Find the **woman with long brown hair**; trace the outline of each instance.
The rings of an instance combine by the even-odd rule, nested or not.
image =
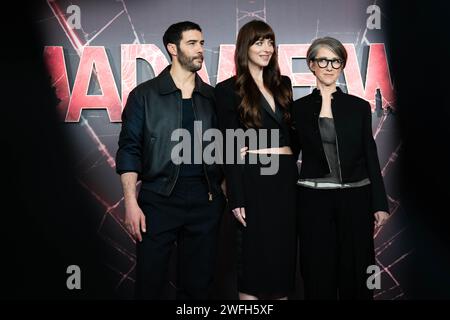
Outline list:
[[[291,148],[290,110],[292,99],[292,87],[288,77],[281,76],[278,64],[274,33],[270,26],[262,21],[255,20],[246,24],[240,29],[237,40],[235,55],[236,75],[218,84],[215,89],[219,125],[225,137],[225,173],[227,190],[228,206],[238,222],[239,247],[238,268],[238,290],[240,299],[285,299],[292,290],[295,282],[296,232],[296,196],[295,192],[297,175],[296,158]],[[272,172],[265,172],[267,159],[271,159],[271,165],[275,164]],[[246,152],[242,153],[239,162],[240,147],[245,147]],[[270,139],[265,140],[264,132]]]

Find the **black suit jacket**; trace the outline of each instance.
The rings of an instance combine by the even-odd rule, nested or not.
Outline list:
[[[247,130],[240,120],[238,107],[241,103],[241,99],[235,90],[235,77],[230,78],[217,84],[214,91],[216,99],[216,106],[219,126],[225,138],[224,141],[224,167],[227,189],[227,194],[229,206],[232,209],[240,207],[245,207],[245,198],[243,186],[243,166],[237,163],[237,158],[240,154],[239,151],[242,146],[237,145],[236,141],[227,141],[225,129],[238,129]],[[267,146],[261,146],[258,140],[258,148],[268,148],[272,146],[292,146],[292,130],[279,114],[274,113],[267,101],[261,96],[261,119],[262,125],[261,129],[267,129],[268,142]],[[226,148],[227,144],[234,146],[234,164],[226,164],[227,155]],[[276,145],[272,144],[270,140],[270,130],[278,128],[280,135],[280,142]],[[291,83],[288,77],[283,76],[282,79],[284,85],[291,89]]]
[[[381,210],[388,212],[388,204],[383,179],[381,174],[376,144],[373,138],[371,121],[372,117],[370,104],[366,101],[355,96],[343,93],[339,87],[333,95],[331,106],[337,137],[338,152],[342,178],[342,183],[354,182],[369,178],[371,182],[372,208],[374,212]],[[292,114],[299,144],[302,151],[302,164],[300,174],[301,179],[324,177],[329,171],[326,156],[324,151],[318,124],[322,101],[319,89],[315,89],[313,93],[295,101],[293,107]]]

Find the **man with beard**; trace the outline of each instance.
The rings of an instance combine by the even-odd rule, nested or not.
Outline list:
[[[188,21],[172,24],[163,36],[164,45],[173,63],[156,77],[141,84],[131,91],[122,115],[122,128],[116,157],[116,171],[120,176],[124,193],[125,222],[128,231],[136,241],[137,264],[135,296],[137,299],[163,299],[172,245],[176,243],[178,269],[177,284],[177,299],[207,299],[212,280],[217,240],[218,222],[226,201],[220,186],[223,178],[222,169],[219,164],[206,164],[202,159],[194,159],[194,150],[187,155],[188,161],[179,162],[172,158],[174,147],[179,147],[179,141],[172,141],[171,134],[178,129],[183,129],[190,135],[188,147],[194,146],[194,139],[203,139],[194,121],[200,121],[202,130],[217,128],[213,88],[202,81],[195,71],[202,69],[204,40],[199,25]],[[180,153],[183,160],[186,160],[186,140]],[[136,197],[136,182],[142,180],[139,195]]]

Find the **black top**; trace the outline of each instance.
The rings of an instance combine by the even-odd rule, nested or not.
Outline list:
[[[190,134],[190,151],[191,155],[190,159],[190,163],[181,163],[180,168],[179,177],[185,177],[202,176],[203,172],[202,163],[196,164],[194,162],[194,155],[196,150],[194,148],[194,139],[200,139],[198,132],[194,132],[194,126],[195,116],[192,105],[192,99],[183,99],[182,109],[182,128],[188,130]],[[200,150],[196,152],[202,152],[201,148]],[[180,154],[183,156],[183,153]]]
[[[341,183],[339,175],[340,168],[337,155],[336,134],[333,118],[323,117],[319,117],[319,126],[322,142],[331,172],[324,177],[315,179],[315,181],[320,182],[324,182]]]
[[[227,160],[226,147],[224,151],[224,158],[225,162],[224,167],[227,189],[228,202],[231,209],[245,206],[245,201],[243,187],[243,166],[237,163],[240,153],[239,151],[242,146],[238,146],[236,141],[227,141],[225,129],[243,129],[244,132],[248,130],[240,120],[238,108],[242,100],[238,95],[235,88],[235,76],[216,85],[214,92],[215,94],[218,120],[219,126],[225,136],[224,145],[234,145],[234,164],[229,164]],[[261,93],[261,121],[262,125],[260,129],[267,129],[267,145],[263,145],[258,136],[258,149],[264,148],[288,146],[294,149],[292,140],[291,127],[283,120],[283,112],[277,102],[276,104],[275,113]],[[270,140],[271,130],[277,129],[279,134],[279,139],[278,144]],[[292,88],[290,78],[283,76],[282,81],[286,87]],[[250,145],[250,149],[254,149]]]

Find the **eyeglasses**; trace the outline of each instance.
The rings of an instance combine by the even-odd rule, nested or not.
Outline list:
[[[342,60],[338,59],[333,59],[319,58],[315,58],[314,61],[316,61],[318,66],[321,68],[327,68],[330,62],[332,67],[334,69],[339,69],[342,65],[343,64]]]

